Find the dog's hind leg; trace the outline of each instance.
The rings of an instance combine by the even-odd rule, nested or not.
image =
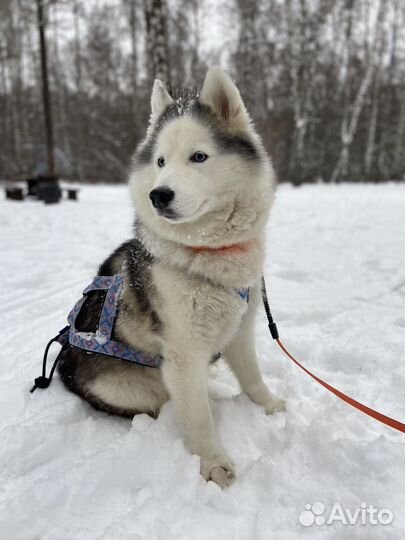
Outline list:
[[[102,411],[127,417],[132,417],[136,414],[143,413],[156,417],[161,407],[168,400],[168,395],[162,381],[160,370],[142,366],[95,354],[88,355],[85,351],[71,347],[66,347],[61,352],[58,367],[59,374],[68,389],[85,399],[95,408]]]
[[[258,363],[255,349],[254,336],[254,318],[257,305],[260,299],[259,293],[259,289],[255,287],[250,292],[249,308],[243,319],[239,330],[233,339],[228,345],[223,353],[224,358],[236,376],[240,384],[242,391],[246,393],[252,401],[264,407],[266,414],[272,414],[278,411],[285,410],[285,402],[281,399],[273,395],[267,387],[263,380]]]

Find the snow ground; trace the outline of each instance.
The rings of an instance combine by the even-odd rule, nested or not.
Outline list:
[[[0,540],[133,540],[210,539],[239,540],[350,539],[387,540],[404,538],[404,459],[401,435],[356,411],[316,384],[283,356],[269,338],[262,312],[257,323],[257,347],[266,381],[273,390],[287,399],[287,412],[268,417],[239,392],[235,381],[222,362],[214,368],[214,390],[222,397],[212,403],[218,431],[238,470],[235,483],[224,491],[200,478],[198,460],[184,449],[171,402],[165,406],[156,422],[144,414],[129,421],[100,413],[64,389],[57,377],[47,391],[28,392],[35,376],[39,375],[44,345],[65,323],[66,315],[108,252],[129,236],[132,213],[125,187],[84,187],[79,201],[47,207],[39,203],[0,201],[1,260],[0,311],[1,344]],[[265,271],[273,311],[286,345],[317,374],[364,403],[398,419],[405,419],[404,391],[404,188],[398,185],[343,185],[335,186],[280,187],[270,222],[267,259]],[[325,505],[325,517],[335,502],[353,512],[363,503],[390,510],[395,517],[390,525],[301,525],[298,519],[305,506],[319,501]]]

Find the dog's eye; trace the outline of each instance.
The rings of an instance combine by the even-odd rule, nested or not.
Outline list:
[[[197,151],[191,156],[190,160],[193,162],[197,163],[201,163],[205,161],[208,157],[208,155],[203,152],[199,151]]]
[[[161,168],[165,166],[165,162],[166,163],[164,158],[163,157],[159,157],[157,161],[158,167],[160,167]]]

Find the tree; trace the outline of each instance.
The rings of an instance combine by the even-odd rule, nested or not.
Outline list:
[[[48,175],[52,177],[55,175],[54,156],[54,149],[53,128],[52,117],[51,100],[49,88],[47,53],[47,47],[45,33],[45,17],[43,0],[37,0],[38,32],[39,36],[41,59],[42,86],[43,96],[43,103],[45,120],[46,140],[47,157]]]
[[[166,0],[144,0],[144,8],[146,24],[146,44],[147,52],[148,72],[150,80],[158,78],[170,86],[170,80],[169,57],[167,33],[167,11]]]
[[[228,69],[237,83],[250,113],[273,160],[280,179],[294,181],[388,180],[404,178],[405,114],[405,2],[398,0],[232,0],[214,6],[206,0],[177,0],[167,5],[167,0],[105,0],[101,2],[81,2],[77,0],[40,0],[47,25],[47,59],[49,86],[52,90],[51,116],[57,166],[61,148],[72,164],[72,169],[61,171],[70,178],[91,181],[124,181],[134,147],[144,134],[150,110],[150,91],[153,78],[158,76],[173,86],[200,86],[207,66],[219,63]],[[38,36],[37,0],[1,0],[0,8],[0,177],[31,175],[44,145],[41,79],[41,57]]]

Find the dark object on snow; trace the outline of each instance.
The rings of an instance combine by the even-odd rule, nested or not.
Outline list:
[[[40,174],[27,178],[25,181],[27,185],[27,190],[21,181],[17,184],[14,180],[6,183],[5,190],[6,198],[12,200],[17,200],[22,201],[26,197],[31,197],[49,204],[59,202],[62,197],[62,193],[66,191],[66,198],[69,200],[77,201],[78,199],[79,188],[73,186],[61,188],[57,176],[50,176],[46,174]]]
[[[67,188],[67,195],[69,200],[72,200],[77,201],[78,199],[78,189],[72,188]]]
[[[37,185],[37,193],[38,199],[43,201],[47,204],[57,203],[60,201],[62,192],[58,182],[57,177],[48,176],[50,177],[41,177]]]
[[[28,189],[27,196],[36,197],[37,197],[38,189],[38,185],[40,181],[41,177],[39,175],[38,177],[34,177],[26,179]]]
[[[6,199],[20,201],[24,200],[24,193],[22,188],[19,188],[15,187],[13,188],[7,188],[5,189]]]
[[[31,177],[26,180],[28,189],[27,195],[33,197],[37,198],[47,203],[50,196],[51,192],[54,192],[52,199],[56,198],[56,193],[59,189],[59,198],[55,200],[48,201],[50,202],[59,202],[61,195],[61,191],[58,182],[58,177],[54,176],[49,176],[45,174],[38,174],[38,175]]]

